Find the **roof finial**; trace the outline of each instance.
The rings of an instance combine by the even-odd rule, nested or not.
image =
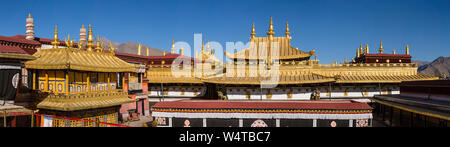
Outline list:
[[[149,56],[149,47],[146,47],[146,56]]]
[[[141,44],[139,42],[138,47],[138,53],[136,54],[141,55]]]
[[[357,48],[357,54],[356,52],[357,56],[355,57],[359,58],[360,56],[360,48]]]
[[[204,41],[202,41],[202,48],[201,52],[204,53]]]
[[[163,56],[167,55],[166,54],[166,51],[164,49],[163,51]]]
[[[55,25],[55,29],[53,42],[51,43],[53,46],[53,48],[58,48],[59,43],[60,45],[58,37],[57,25]]]
[[[275,33],[273,28],[273,24],[272,17],[271,15],[270,21],[269,32],[267,32],[267,35],[269,35],[269,38],[272,38]]]
[[[184,53],[184,48],[182,46],[180,50],[180,55],[183,55]]]
[[[380,40],[380,47],[379,52],[382,53],[383,53],[384,49],[383,51],[382,40]]]
[[[171,53],[175,53],[175,50],[174,39],[173,39],[171,51]]]
[[[100,52],[101,50],[101,45],[99,37],[99,33],[97,36],[96,45],[96,49],[95,47],[96,52]]]
[[[89,24],[88,40],[88,45],[87,43],[88,50],[87,48],[88,51],[92,51],[93,44],[93,40],[92,31],[91,24]]]
[[[407,43],[406,48],[406,54],[409,55],[409,47]]]
[[[289,37],[290,34],[288,22],[286,22],[286,32],[285,33],[287,38],[291,39],[290,35]]]
[[[207,53],[211,52],[210,51],[210,48],[209,39],[207,42]]]
[[[255,25],[253,21],[252,29],[251,38],[254,38],[256,34],[255,31]]]
[[[363,47],[362,43],[360,44],[359,53],[361,57],[361,54],[365,53],[363,51]]]
[[[110,44],[109,47],[110,54],[114,55],[115,51],[115,49],[111,42],[108,43]]]
[[[369,47],[367,43],[366,46],[366,54],[369,54]]]
[[[396,53],[395,48],[393,51],[393,55],[397,54]]]

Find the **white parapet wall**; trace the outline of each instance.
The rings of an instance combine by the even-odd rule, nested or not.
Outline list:
[[[198,86],[164,86],[165,94],[164,92],[164,97],[200,97],[205,95],[206,91],[206,87]],[[161,88],[160,86],[150,86],[149,89],[149,97],[162,97],[162,93]]]
[[[311,87],[291,87],[285,88],[263,89],[254,88],[232,87],[226,87],[226,94],[229,100],[251,99],[276,100],[309,100],[313,91]],[[319,88],[320,94],[320,98],[355,98],[372,97],[375,95],[382,95],[399,94],[399,88],[393,86],[391,87],[385,87],[381,90],[377,87],[332,87],[330,92],[329,88],[323,87]]]

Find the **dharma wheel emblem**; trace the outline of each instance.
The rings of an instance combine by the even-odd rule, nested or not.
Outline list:
[[[368,127],[368,120],[366,119],[358,119],[360,120],[356,120],[356,127]]]
[[[257,119],[259,120],[255,120],[251,126],[252,127],[268,127],[268,126],[263,120]]]
[[[330,124],[331,127],[336,127],[337,125],[338,124],[334,121],[333,120]]]
[[[187,118],[184,122],[184,127],[191,127],[190,124],[190,122]]]

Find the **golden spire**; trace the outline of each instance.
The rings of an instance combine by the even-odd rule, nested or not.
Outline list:
[[[380,45],[379,52],[382,53],[383,53],[384,49],[383,51],[382,40],[380,40]]]
[[[164,49],[163,51],[163,56],[167,55],[166,54],[166,51]]]
[[[357,58],[361,57],[360,56],[360,48],[357,48],[357,52],[356,55],[357,53]]]
[[[138,47],[138,53],[136,54],[141,55],[141,44],[139,42]]]
[[[171,51],[171,53],[175,53],[174,39],[173,39]]]
[[[214,50],[215,49],[211,48],[211,55],[214,55]]]
[[[315,54],[315,61],[317,61],[317,54],[315,52],[314,56]]]
[[[289,36],[290,34],[288,23],[287,21],[286,24],[286,33],[285,31],[286,37],[290,39],[292,37]]]
[[[272,17],[271,15],[270,21],[269,32],[267,32],[267,36],[268,34],[271,39],[275,33],[273,28],[273,24]]]
[[[369,54],[369,47],[367,43],[366,46],[366,54]]]
[[[31,18],[31,13],[29,13],[28,18]]]
[[[204,40],[202,43],[202,48],[201,52],[204,53]]]
[[[180,50],[180,55],[183,55],[184,53],[184,48],[182,46]]]
[[[146,56],[149,56],[149,47],[146,47]]]
[[[393,51],[393,55],[397,54],[396,53],[395,48]]]
[[[101,45],[99,37],[99,33],[97,36],[96,45],[96,49],[95,47],[96,52],[100,52],[101,50]]]
[[[60,45],[58,37],[57,25],[55,25],[55,29],[53,42],[51,43],[53,46],[53,48],[58,48],[59,43]]]
[[[210,48],[209,39],[207,42],[207,53],[210,53]]]
[[[347,64],[347,62],[348,64],[347,59],[345,55],[344,63]]]
[[[256,34],[255,31],[255,26],[253,21],[252,29],[251,38],[254,38]]]
[[[362,43],[360,44],[359,53],[360,55],[364,53],[363,50],[363,48]]]
[[[87,48],[88,51],[92,51],[93,44],[93,40],[92,31],[91,24],[89,24],[88,40],[88,45],[87,43],[88,50]]]
[[[406,45],[406,54],[409,55],[409,47],[410,46]]]
[[[115,49],[111,42],[108,44],[110,44],[109,47],[110,54],[114,55],[115,51],[114,53]]]

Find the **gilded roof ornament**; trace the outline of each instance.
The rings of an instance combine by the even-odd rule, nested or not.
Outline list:
[[[270,21],[269,32],[267,32],[267,36],[268,34],[271,39],[275,33],[273,28],[273,24],[272,17],[271,15]]]
[[[96,52],[100,52],[101,50],[101,45],[99,37],[99,33],[97,36],[96,45],[96,49],[95,47]]]
[[[29,13],[28,18],[31,18],[31,13]]]
[[[146,56],[149,56],[149,47],[146,47]]]
[[[357,52],[356,55],[357,53],[357,58],[361,57],[360,56],[360,48],[357,48]]]
[[[255,25],[253,21],[252,29],[251,38],[254,38],[256,34],[255,31]]]
[[[109,47],[110,54],[114,55],[115,53],[115,49],[111,42],[108,44],[110,44]]]
[[[88,48],[87,49],[88,51],[92,51],[92,47],[95,46],[93,44],[93,40],[92,31],[91,24],[89,24],[88,38],[88,42],[87,46]]]
[[[380,45],[379,52],[382,53],[383,53],[384,49],[383,51],[382,40],[380,40]]]
[[[204,40],[202,43],[202,48],[201,52],[204,53]]]
[[[395,49],[394,51],[393,49],[393,55],[397,54],[396,53]]]
[[[409,47],[410,46],[406,45],[406,54],[409,55]]]
[[[59,43],[60,45],[58,37],[57,25],[55,25],[55,29],[53,42],[51,43],[53,46],[53,48],[58,48]]]
[[[285,33],[287,38],[291,39],[290,34],[288,23],[287,21],[286,23],[286,32]]]
[[[140,55],[141,55],[141,44],[139,42],[138,46],[138,50],[137,54]]]
[[[175,53],[175,50],[174,39],[173,39],[171,51],[171,53]]]
[[[207,42],[207,53],[210,53],[210,48],[209,39]]]
[[[180,55],[183,55],[184,53],[184,48],[182,46],[180,50]]]
[[[366,45],[366,50],[365,54],[369,54],[369,47],[367,43]]]

